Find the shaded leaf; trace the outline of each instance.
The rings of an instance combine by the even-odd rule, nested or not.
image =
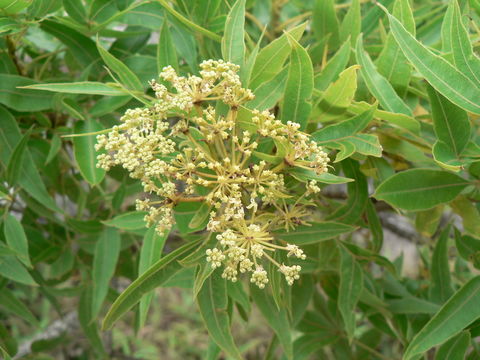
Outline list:
[[[217,269],[210,277],[206,279],[203,286],[199,292],[197,298],[199,309],[208,331],[210,335],[219,347],[228,355],[235,359],[243,359],[235,344],[230,328],[230,322],[227,309],[228,298],[227,295],[226,280],[221,277]]]
[[[241,66],[244,64],[245,50],[244,36],[245,14],[245,0],[237,0],[227,16],[224,33],[222,40],[222,55],[225,60]]]
[[[91,185],[99,184],[103,179],[105,175],[105,170],[97,167],[97,152],[95,151],[96,137],[91,135],[86,136],[73,137],[75,160],[84,179]],[[74,129],[74,133],[79,134],[85,134],[104,130],[100,123],[90,119],[85,120],[87,121],[79,121],[75,123]]]
[[[413,359],[427,351],[431,348],[442,343],[461,332],[467,326],[480,317],[480,308],[478,304],[480,301],[480,277],[477,276],[469,281],[456,292],[414,337],[406,349],[403,358],[405,360]]]

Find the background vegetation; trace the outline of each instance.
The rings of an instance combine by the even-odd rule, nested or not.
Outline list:
[[[155,1],[108,0],[0,0],[0,351],[5,358],[58,359],[192,359],[241,358],[260,359],[480,359],[480,214],[480,142],[479,138],[480,90],[479,29],[480,3],[476,0],[429,1],[390,0],[372,1],[197,0]],[[95,136],[68,137],[111,128],[127,108],[139,106],[144,92],[151,94],[147,81],[156,77],[163,67],[171,64],[183,74],[198,72],[198,63],[207,58],[230,60],[242,66],[241,81],[257,95],[247,108],[271,109],[276,114],[290,114],[288,120],[308,123],[307,132],[330,153],[333,177],[323,181],[314,224],[289,235],[289,241],[302,246],[309,256],[300,280],[292,288],[275,279],[264,292],[249,287],[247,282],[230,286],[215,272],[207,279],[201,276],[203,247],[181,263],[172,250],[203,236],[188,227],[199,207],[177,206],[175,214],[177,225],[166,240],[144,227],[143,214],[134,211],[133,196],[143,190],[119,168],[107,173],[96,167]],[[394,257],[400,243],[410,248],[412,255]],[[146,270],[146,274],[119,298],[119,294]],[[371,108],[367,118],[356,116]]]

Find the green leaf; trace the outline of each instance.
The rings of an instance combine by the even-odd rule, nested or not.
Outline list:
[[[103,60],[108,67],[119,77],[120,81],[125,87],[129,89],[143,92],[143,85],[135,74],[122,62],[102,47],[97,38],[97,48]]]
[[[65,25],[52,20],[45,20],[40,23],[41,29],[52,35],[67,46],[74,58],[81,66],[86,67],[97,61],[100,57],[95,45],[94,41],[75,30]]]
[[[386,121],[387,123],[395,125],[397,127],[403,128],[418,134],[420,131],[420,125],[419,121],[412,117],[404,114],[394,113],[377,109],[374,113],[374,118],[377,118]],[[353,102],[348,109],[348,112],[357,115],[368,109],[371,105],[365,102]]]
[[[221,41],[221,37],[214,33],[194,23],[175,10],[170,6],[166,0],[158,0],[158,1],[166,11],[173,15],[176,19],[182,23],[188,28],[195,33],[201,34],[215,41]]]
[[[225,60],[241,66],[244,64],[245,50],[244,36],[245,36],[244,30],[245,20],[245,0],[237,0],[231,9],[227,17],[225,25],[224,34],[222,40],[222,55]]]
[[[403,358],[405,360],[413,359],[427,351],[433,347],[442,343],[461,332],[467,326],[480,317],[480,308],[478,305],[480,301],[480,276],[473,278],[458,290],[414,337],[405,351]]]
[[[471,132],[470,122],[468,118],[468,114],[462,109],[458,107],[437,92],[432,87],[427,86],[428,93],[432,109],[432,115],[435,133],[439,141],[441,141],[451,149],[456,158],[458,158],[467,145],[470,138]]]
[[[260,289],[255,285],[251,283],[250,292],[253,300],[268,323],[277,336],[279,341],[283,348],[287,359],[293,359],[293,347],[291,333],[291,328],[287,312],[285,307],[277,308],[271,295],[266,292],[265,289]]]
[[[449,40],[450,48],[448,49],[451,53],[455,67],[462,72],[465,76],[473,81],[478,89],[480,89],[480,60],[473,51],[469,34],[462,21],[462,16],[457,0],[451,0],[444,20],[445,30],[444,30],[442,25],[442,31],[449,33]]]
[[[114,274],[120,251],[121,240],[118,231],[112,228],[106,228],[102,233],[97,241],[95,248],[92,270],[93,287],[92,302],[92,318],[96,317],[99,312],[108,292],[110,281]]]
[[[24,165],[25,154],[28,148],[28,142],[31,132],[30,128],[22,137],[15,147],[12,153],[8,162],[6,176],[7,181],[12,187],[16,185]]]
[[[295,230],[288,232],[282,230],[275,232],[275,236],[289,243],[301,246],[316,243],[334,238],[342,234],[350,233],[356,229],[356,227],[341,223],[330,221],[312,223],[309,225],[304,225],[298,226]]]
[[[402,97],[405,93],[411,78],[411,67],[396,41],[392,33],[389,33],[384,46],[376,62],[378,71],[392,86]],[[415,23],[410,4],[408,0],[396,0],[394,4],[393,15],[402,22],[409,33],[415,35]]]
[[[31,286],[38,286],[34,280],[28,272],[24,267],[15,257],[11,256],[4,256],[0,258],[0,275],[15,282]]]
[[[470,331],[464,331],[447,341],[439,347],[435,355],[435,360],[464,360],[467,351],[470,345],[471,341]]]
[[[353,338],[356,325],[355,312],[356,305],[359,299],[363,289],[363,274],[361,266],[357,263],[352,255],[342,247],[340,247],[341,262],[340,263],[340,279],[338,299],[338,307],[342,316],[349,341],[351,342]]]
[[[309,102],[313,92],[313,66],[309,54],[294,38],[286,33],[292,49],[291,58],[282,107],[281,119],[285,123],[291,121],[300,124],[300,129],[305,129],[312,106]]]
[[[85,6],[83,5],[81,0],[63,0],[63,6],[65,10],[70,17],[76,21],[80,23],[86,23],[86,21],[87,15],[85,10]]]
[[[302,335],[296,339],[293,345],[294,351],[293,359],[298,360],[305,360],[311,358],[311,355],[315,354],[325,346],[335,343],[338,339],[338,337],[331,333],[325,331],[325,334],[310,334]]]
[[[373,196],[379,200],[383,200],[394,206],[405,210],[414,211],[430,209],[439,204],[448,202],[454,199],[470,182],[454,174],[443,171],[428,169],[410,169],[396,174],[381,183]]]
[[[287,33],[276,39],[260,50],[256,59],[252,72],[249,88],[255,89],[260,85],[270,80],[281,71],[285,62],[292,50],[288,38],[288,34],[296,40],[300,39],[306,27],[306,22],[292,29]]]
[[[98,82],[82,81],[84,82],[60,83],[55,83],[35,84],[22,87],[26,89],[43,90],[53,92],[77,94],[103,95],[106,96],[125,96],[126,92],[120,89],[116,86]]]
[[[32,0],[1,0],[0,3],[0,9],[4,12],[8,14],[14,14],[19,12],[26,8],[32,4]]]
[[[473,81],[458,70],[446,60],[435,54],[415,39],[402,25],[396,18],[388,14],[391,30],[401,49],[407,58],[417,69],[420,74],[439,92],[452,102],[462,108],[473,113],[480,114],[480,90]]]
[[[4,221],[4,233],[6,241],[10,249],[12,249],[16,254],[19,260],[27,267],[32,268],[32,266],[29,255],[28,245],[28,241],[23,228],[22,224],[11,214],[7,214],[7,215]]]
[[[230,322],[227,308],[228,304],[228,298],[227,293],[226,280],[221,278],[218,269],[210,277],[206,279],[203,286],[199,292],[197,297],[197,301],[202,318],[211,337],[216,343],[228,356],[238,360],[243,359],[235,344],[230,328]]]
[[[54,134],[51,140],[50,147],[47,157],[45,161],[45,165],[48,165],[56,156],[61,148],[62,144],[60,137],[56,134]]]
[[[341,24],[339,32],[340,36],[340,41],[343,42],[347,41],[350,37],[351,45],[354,46],[359,35],[361,31],[361,21],[362,23],[361,15],[361,11],[360,0],[352,0],[349,9],[346,14]]]
[[[315,75],[314,81],[314,85],[315,89],[322,91],[326,89],[331,83],[337,79],[342,70],[344,70],[347,64],[350,57],[351,49],[350,41],[345,41],[341,47],[329,61],[325,67],[319,73]]]
[[[372,236],[372,247],[374,252],[379,252],[382,248],[384,236],[383,233],[383,228],[379,216],[373,203],[371,200],[368,200],[366,208],[367,222],[370,232]]]
[[[452,208],[453,212],[457,214],[462,218],[463,222],[464,231],[473,235],[480,234],[480,211],[472,201],[466,196],[458,196],[455,200],[450,203],[450,207]]]
[[[165,67],[169,65],[178,71],[178,60],[176,50],[174,45],[172,39],[167,21],[164,21],[160,33],[157,49],[156,59],[157,63],[157,70],[159,74],[163,69]]]
[[[36,167],[30,152],[26,150],[25,158],[23,162],[22,171],[19,178],[19,185],[36,200],[49,209],[58,212],[62,212],[62,211],[53,200],[48,193]],[[6,109],[0,106],[0,159],[3,164],[7,164],[15,146],[21,139],[21,134],[15,119]]]
[[[476,267],[480,269],[480,239],[478,239],[469,235],[465,235],[461,236],[461,235],[457,229],[455,229],[455,241],[458,252],[462,258],[468,261],[473,262]]]
[[[87,136],[73,137],[75,160],[84,179],[91,185],[99,184],[103,179],[105,175],[105,170],[97,167],[97,154],[95,150],[96,137],[91,135]],[[79,121],[75,123],[74,130],[74,134],[83,134],[95,132],[103,130],[102,126],[99,122],[89,119],[85,121]]]
[[[188,223],[189,228],[194,229],[198,228],[207,224],[209,217],[211,209],[211,205],[205,202],[200,207],[192,218],[189,224]]]
[[[283,95],[287,78],[287,68],[278,73],[275,77],[270,80],[263,83],[255,89],[255,98],[247,103],[246,106],[249,109],[256,109],[260,111],[266,110],[274,107]]]
[[[13,356],[17,353],[18,347],[18,346],[17,342],[14,337],[10,334],[2,323],[0,323],[0,354],[5,357],[5,360],[9,360],[13,359],[9,356]]]
[[[357,71],[359,67],[358,65],[354,65],[341,72],[338,79],[335,82],[331,83],[322,95],[318,103],[320,108],[319,120],[323,122],[330,120],[329,114],[333,116],[343,114],[350,105],[357,89]]]
[[[295,167],[289,171],[289,174],[301,181],[314,180],[321,183],[330,184],[339,184],[348,183],[354,181],[353,179],[342,177],[329,173],[323,173],[319,175],[313,171],[302,168]]]
[[[145,228],[146,226],[144,219],[146,212],[138,211],[131,211],[133,212],[128,212],[117,216],[112,219],[104,221],[103,222],[105,225],[114,227],[125,230],[136,230]]]
[[[0,103],[17,111],[32,112],[50,109],[52,106],[52,95],[46,92],[39,92],[21,88],[21,87],[36,84],[36,81],[22,76],[5,74],[0,74]]]
[[[430,300],[441,305],[452,295],[454,291],[451,284],[451,281],[448,252],[448,242],[450,231],[450,226],[447,226],[442,232],[437,242],[432,256],[430,273],[431,271],[431,284],[429,290],[429,296]]]
[[[435,314],[439,309],[439,305],[435,303],[422,299],[410,296],[400,299],[387,300],[388,310],[395,314]]]
[[[199,241],[191,241],[160,259],[134,281],[127,288],[114,302],[103,321],[103,329],[110,329],[116,321],[136,304],[138,303],[145,294],[156,288],[161,286],[183,267],[178,262],[190,253],[199,245]]]
[[[141,275],[157,261],[161,258],[164,245],[169,233],[159,235],[153,227],[148,230],[143,239],[143,242],[139,257],[138,274]],[[137,324],[136,323],[137,329],[141,329],[145,323],[150,305],[151,302],[154,296],[154,291],[148,293],[140,300]]]
[[[348,183],[347,187],[348,191],[348,199],[346,203],[335,210],[332,214],[327,217],[327,220],[334,220],[346,223],[355,223],[363,213],[366,206],[367,206],[368,194],[367,180],[360,170],[358,163],[349,159],[342,161],[342,167],[345,175],[350,178],[354,178],[355,182]]]
[[[29,323],[34,326],[38,326],[39,323],[35,316],[25,304],[16,298],[12,292],[4,287],[0,293],[0,306],[4,311],[9,312],[15,315],[20,317]]]
[[[376,105],[373,105],[367,110],[358,115],[351,118],[335,124],[327,126],[317,131],[312,134],[312,139],[316,141],[317,143],[322,144],[334,141],[339,141],[348,139],[366,128],[372,119],[374,113],[376,109]]]
[[[339,44],[339,25],[335,10],[334,4],[334,0],[316,0],[315,5],[313,11],[313,16],[312,27],[316,38],[320,41],[328,37],[328,46],[329,50],[333,50],[337,48]]]
[[[81,293],[80,298],[78,304],[78,316],[79,322],[82,328],[83,332],[90,343],[96,354],[102,359],[106,357],[105,351],[103,345],[102,340],[100,336],[98,326],[96,321],[92,316],[92,312],[93,290],[91,285],[86,285]]]
[[[378,72],[369,55],[363,50],[363,37],[359,36],[356,46],[356,55],[358,63],[361,65],[360,72],[369,90],[386,110],[395,113],[401,113],[412,117],[412,113],[410,109],[397,94],[390,83]]]

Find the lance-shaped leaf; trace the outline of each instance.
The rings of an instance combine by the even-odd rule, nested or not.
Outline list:
[[[291,121],[300,124],[300,129],[305,129],[311,109],[310,99],[313,91],[313,66],[309,54],[294,38],[286,33],[292,49],[290,64],[282,107],[282,111],[281,118],[284,123]]]
[[[146,226],[144,219],[146,212],[140,211],[133,211],[122,214],[118,215],[112,219],[104,221],[103,222],[105,225],[114,227],[125,230],[135,230],[145,228]]]
[[[140,276],[142,274],[152,265],[161,258],[163,247],[168,236],[168,233],[161,235],[157,233],[154,227],[151,227],[144,236],[142,247],[140,252],[138,272]],[[143,327],[144,322],[145,323],[148,312],[154,293],[148,293],[140,300],[136,325],[137,330]]]
[[[103,328],[108,329],[124,314],[140,301],[143,295],[160,286],[163,284],[182,268],[178,261],[182,259],[190,253],[193,249],[199,245],[199,241],[191,241],[160,259],[132,283],[127,288],[115,301],[106,316],[103,322]]]
[[[18,181],[19,185],[31,196],[46,207],[52,210],[62,212],[55,203],[48,193],[31,155],[28,149],[25,149],[25,157],[23,161],[22,168]],[[15,118],[4,108],[0,105],[0,159],[3,164],[7,164],[11,155],[22,136]]]
[[[454,199],[470,182],[457,175],[444,171],[429,169],[410,169],[410,170],[399,172],[381,183],[373,196],[379,200],[385,201],[398,208],[411,211],[427,210],[439,204],[448,202]]]
[[[9,312],[18,316],[25,320],[34,326],[39,326],[39,323],[35,316],[27,306],[22,302],[7,288],[3,288],[0,294],[0,306],[4,311]]]
[[[97,153],[95,150],[96,136],[80,136],[80,137],[73,137],[75,159],[78,165],[80,172],[85,180],[90,184],[93,185],[99,184],[103,179],[105,175],[105,170],[97,167]],[[77,121],[74,127],[74,132],[77,134],[82,134],[100,131],[103,130],[102,125],[96,121],[89,119],[85,121]]]
[[[156,59],[157,63],[157,70],[159,74],[165,66],[171,65],[178,72],[178,60],[176,50],[172,39],[167,21],[164,21],[160,33],[157,49]]]
[[[347,334],[350,341],[352,340],[354,333],[356,324],[355,315],[355,309],[363,288],[363,274],[361,266],[357,263],[352,255],[342,247],[340,247],[340,253],[341,257],[340,266],[340,281],[338,299],[338,307],[342,316]]]
[[[284,350],[286,356],[289,360],[293,359],[293,345],[291,335],[291,328],[286,308],[285,307],[277,308],[271,295],[266,292],[266,289],[260,289],[255,285],[251,284],[251,295],[258,308],[267,321],[269,325],[273,330],[278,338]]]
[[[450,226],[447,226],[442,232],[437,242],[432,256],[430,273],[431,271],[431,284],[429,290],[429,296],[431,301],[440,304],[444,303],[453,293],[453,289],[451,285],[451,280],[448,255],[448,242],[450,231]]]
[[[19,260],[28,267],[31,268],[32,266],[29,255],[28,246],[28,241],[25,232],[21,223],[11,214],[7,214],[7,215],[4,221],[4,233],[6,241],[10,249],[12,249],[16,253]]]
[[[329,49],[336,49],[339,45],[339,26],[338,19],[336,15],[334,0],[316,0],[313,12],[313,19],[312,26],[316,37],[320,42],[328,37],[328,43]]]
[[[6,256],[2,256],[0,260],[0,275],[6,278],[19,283],[31,286],[37,286],[35,281],[30,274],[20,262],[13,256],[8,255]]]
[[[312,139],[316,141],[320,144],[326,143],[326,142],[343,140],[365,129],[371,120],[376,109],[376,106],[371,106],[368,110],[364,111],[359,115],[353,117],[349,119],[336,124],[330,125],[317,131],[312,134]]]
[[[275,232],[275,236],[287,242],[301,246],[316,243],[334,238],[342,234],[346,234],[354,231],[356,227],[346,224],[330,221],[311,223],[309,226],[305,225],[298,226],[295,230],[289,231],[279,231]]]
[[[292,49],[289,42],[287,33],[286,33],[263,48],[259,52],[254,65],[253,68],[249,86],[252,89],[256,89],[258,86],[271,79],[282,70],[284,64]],[[292,29],[288,33],[292,37],[296,40],[300,39],[306,27],[306,22]]]
[[[439,347],[435,355],[435,360],[464,360],[467,351],[470,346],[471,342],[471,336],[469,331],[464,331],[447,341]]]
[[[90,38],[67,26],[58,22],[51,20],[43,20],[40,25],[41,29],[52,35],[67,46],[74,58],[81,66],[86,67],[99,59],[99,54],[94,42]]]
[[[475,83],[477,88],[480,89],[480,60],[473,51],[472,45],[470,39],[469,34],[462,21],[462,17],[458,2],[455,0],[450,2],[442,26],[442,40],[445,45],[445,50],[449,52],[447,59],[451,59],[455,67]]]
[[[98,82],[93,82],[86,81],[82,82],[62,83],[55,83],[35,84],[22,87],[28,89],[42,90],[54,92],[77,94],[104,95],[105,96],[125,96],[126,92],[120,89],[115,85],[111,85]]]
[[[465,75],[443,58],[435,54],[423,45],[412,36],[394,16],[388,14],[391,30],[401,49],[407,58],[417,69],[420,74],[438,91],[452,102],[464,109],[473,113],[480,114],[480,90],[472,79]]]
[[[17,184],[21,172],[24,165],[24,161],[28,147],[28,142],[31,132],[30,128],[22,137],[13,150],[8,161],[6,175],[6,179],[9,185],[13,187]]]
[[[336,210],[331,215],[327,217],[327,220],[333,220],[348,223],[355,223],[363,213],[368,201],[368,190],[366,178],[360,170],[358,163],[350,159],[342,160],[342,168],[346,176],[350,178],[354,178],[355,182],[348,183],[347,187],[348,191],[348,198],[347,202]]]
[[[410,109],[398,95],[388,81],[378,72],[369,55],[363,50],[363,37],[359,36],[356,46],[356,55],[358,63],[361,65],[360,71],[369,90],[386,110],[396,113],[401,113],[412,117],[412,113]]]
[[[36,84],[36,81],[29,78],[16,75],[6,74],[0,74],[0,104],[3,104],[8,107],[17,111],[26,112],[32,112],[50,109],[52,106],[52,95],[44,91],[33,91],[22,87]]]
[[[222,40],[222,54],[225,60],[241,66],[244,64],[245,50],[244,36],[245,14],[245,0],[237,0],[227,16],[224,33]]]
[[[404,95],[409,83],[411,74],[411,66],[394,38],[392,33],[389,33],[384,46],[376,62],[379,73],[385,77],[386,79],[400,95]],[[405,27],[407,31],[414,35],[415,35],[415,23],[409,0],[397,0],[394,5],[393,14]]]
[[[357,87],[357,71],[359,67],[358,65],[354,65],[341,72],[338,79],[334,82],[330,84],[321,97],[318,104],[320,108],[319,121],[326,121],[329,119],[328,114],[335,115],[343,114],[353,100]]]
[[[108,292],[110,280],[113,276],[116,266],[120,250],[120,236],[117,230],[112,228],[106,228],[100,236],[96,244],[93,262],[92,275],[93,279],[92,308],[91,314],[92,318],[96,316],[100,310],[104,300]]]
[[[433,347],[442,343],[461,332],[465,328],[480,317],[480,306],[477,305],[480,303],[480,275],[469,281],[452,296],[430,320],[414,337],[405,351],[403,359],[408,360],[416,358]]]
[[[278,73],[275,77],[268,81],[260,85],[255,91],[255,98],[247,103],[246,106],[249,109],[266,110],[274,107],[283,95],[287,78],[288,70],[286,67],[285,69]]]
[[[108,67],[119,77],[120,81],[126,88],[130,90],[143,91],[143,85],[135,74],[122,62],[102,47],[97,38],[97,48],[103,60]]]
[[[452,103],[447,99],[436,91],[431,87],[427,85],[427,89],[432,109],[432,115],[435,133],[439,141],[443,142],[453,153],[456,158],[458,159],[468,143],[471,133],[471,128],[467,113],[462,109]]]
[[[340,40],[343,42],[347,41],[350,37],[350,40],[353,47],[361,30],[361,21],[362,23],[361,15],[361,11],[360,0],[352,0],[351,4],[341,24],[339,32],[340,32]]]
[[[347,64],[350,57],[351,49],[350,41],[345,41],[341,47],[335,54],[328,62],[326,66],[317,74],[315,75],[314,82],[314,88],[321,91],[326,89],[332,82],[336,80],[341,72]]]
[[[221,276],[217,270],[204,282],[203,286],[199,292],[197,298],[199,309],[208,331],[210,335],[216,343],[226,354],[235,359],[243,359],[235,344],[230,328],[230,321],[227,308],[228,304],[228,300],[226,282]]]

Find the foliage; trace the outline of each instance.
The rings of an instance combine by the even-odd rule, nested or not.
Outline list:
[[[183,314],[198,328],[202,322],[210,342],[186,349],[176,358],[355,359],[479,359],[480,299],[480,117],[479,1],[472,0],[427,1],[391,0],[370,1],[154,0],[0,0],[0,353],[7,359],[14,357],[21,345],[34,338],[28,358],[61,358],[59,350],[76,340],[68,331],[44,340],[41,336],[54,319],[75,313],[87,344],[81,350],[83,360],[132,355],[126,349],[142,342],[134,336],[158,319],[157,289],[187,288],[199,314]],[[211,250],[217,246],[217,230],[224,239],[227,228],[205,230],[213,206],[223,209],[222,198],[209,202],[208,182],[187,189],[186,197],[158,190],[168,181],[160,176],[145,189],[145,178],[129,175],[127,161],[109,162],[120,149],[105,146],[128,109],[162,107],[173,98],[176,78],[171,74],[204,76],[201,63],[209,58],[233,63],[222,73],[242,101],[215,93],[209,114],[223,115],[234,124],[225,135],[230,140],[240,129],[259,143],[241,155],[233,140],[229,156],[244,156],[246,171],[262,164],[282,175],[269,195],[259,200],[246,185],[238,188],[237,201],[260,206],[265,227],[251,238],[286,248],[300,260],[275,252],[264,266],[269,281],[257,281],[263,290],[243,277],[222,273]],[[187,156],[185,145],[222,152],[223,140],[209,144],[208,127],[182,127],[182,121],[203,114],[207,107],[199,102],[193,106],[164,108],[163,125],[173,132],[170,145],[176,148],[162,155]],[[416,227],[415,246],[420,260],[390,257],[392,224],[384,218],[405,219]],[[159,209],[169,208],[168,226],[160,226],[150,207],[135,206],[135,201],[155,186],[164,201]],[[328,173],[313,166],[314,153],[300,159],[294,155],[297,138],[313,140],[316,154],[329,153]],[[267,109],[284,129],[293,126],[296,135],[287,141],[262,134],[270,115],[257,115]],[[271,338],[246,336],[240,330],[253,324]],[[126,141],[147,131],[140,127],[126,136]],[[206,164],[206,178],[219,175],[214,171]],[[187,180],[176,167],[179,182]],[[106,340],[113,327],[114,343]],[[147,162],[148,156],[137,156],[134,160]]]

